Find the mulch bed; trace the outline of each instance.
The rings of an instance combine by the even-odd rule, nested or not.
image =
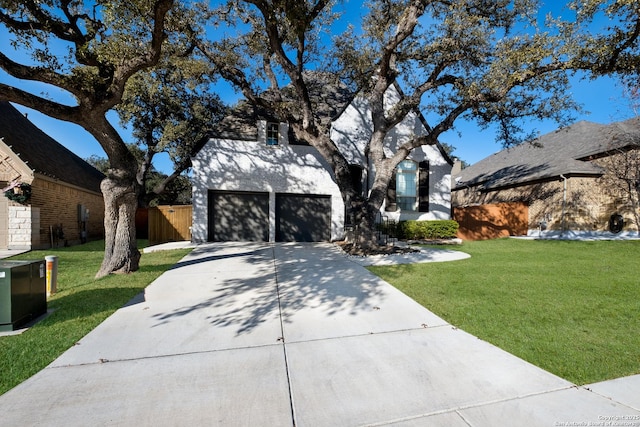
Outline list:
[[[384,246],[378,245],[366,248],[357,247],[353,243],[337,242],[338,246],[342,248],[344,252],[350,255],[357,256],[384,255],[413,253],[420,252],[418,249],[408,247],[392,246]]]
[[[398,254],[403,254],[420,252],[420,250],[406,246],[382,245],[377,245],[367,248],[357,247],[352,243],[341,241],[335,242],[343,251],[349,255],[358,256],[385,255]],[[458,245],[463,242],[459,239],[436,239],[432,240],[414,240],[406,242],[407,244],[438,245]]]

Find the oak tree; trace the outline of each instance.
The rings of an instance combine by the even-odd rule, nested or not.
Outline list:
[[[351,20],[348,30],[332,37],[334,25],[339,22],[339,3],[331,0],[230,0],[216,11],[217,22],[227,37],[200,43],[201,51],[208,57],[216,71],[243,93],[248,102],[267,109],[291,127],[296,137],[315,147],[331,167],[344,200],[360,227],[360,246],[374,245],[375,217],[382,205],[396,166],[417,147],[433,144],[461,120],[476,121],[482,128],[497,123],[499,130],[498,138],[508,145],[519,142],[529,136],[523,132],[525,120],[552,119],[561,124],[567,123],[578,107],[570,96],[568,76],[579,69],[597,75],[638,69],[638,37],[640,22],[637,2],[629,0],[607,1],[584,0],[567,2],[567,18],[550,16],[540,19],[541,2],[533,0],[495,1],[473,0],[371,0],[364,5],[362,22]],[[330,138],[330,123],[310,95],[308,71],[332,69],[338,80],[366,98],[370,105],[372,129],[365,151],[369,161],[367,173],[375,178],[367,194],[357,193],[347,158]],[[430,126],[428,135],[414,137],[392,150],[389,146],[388,133],[411,112],[418,108],[425,113]],[[396,82],[401,84],[405,95],[396,105],[385,106],[385,93]],[[603,16],[610,18],[608,26],[594,33],[594,22]]]
[[[131,128],[135,144],[134,152],[139,165],[136,178],[141,187],[139,198],[139,206],[146,207],[164,200],[172,200],[179,196],[184,203],[184,192],[178,189],[184,189],[187,178],[184,174],[191,166],[191,157],[196,146],[226,113],[226,108],[214,90],[215,79],[209,71],[208,63],[190,55],[183,55],[181,51],[171,54],[175,47],[169,47],[160,63],[151,69],[137,73],[127,83],[122,102],[115,106],[123,125]],[[173,166],[172,172],[168,174],[160,173],[153,168],[153,158],[160,153],[167,154]],[[170,192],[174,197],[164,197]]]
[[[0,98],[37,110],[51,117],[80,125],[99,142],[109,159],[110,167],[101,186],[105,203],[105,254],[97,278],[113,272],[129,272],[137,270],[140,256],[135,237],[135,213],[140,186],[137,178],[138,164],[113,124],[108,120],[107,113],[121,102],[127,82],[137,73],[156,65],[162,57],[163,49],[168,43],[180,45],[181,39],[189,34],[181,25],[192,12],[173,0],[117,0],[85,2],[81,0],[0,0],[0,22],[10,37],[0,48],[0,68],[20,83],[13,85],[0,83]],[[36,81],[55,91],[56,99],[37,91],[42,87],[26,84]]]

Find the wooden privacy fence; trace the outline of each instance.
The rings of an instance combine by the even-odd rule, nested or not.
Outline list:
[[[159,206],[148,209],[148,219],[149,241],[150,245],[174,241],[191,241],[192,209],[192,205],[182,205],[178,206]]]
[[[501,203],[462,207],[455,207],[453,211],[453,217],[459,224],[458,237],[464,240],[485,240],[511,236],[526,235],[528,231],[528,205],[521,202],[513,202],[511,203]]]

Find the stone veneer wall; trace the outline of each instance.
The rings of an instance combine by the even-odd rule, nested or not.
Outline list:
[[[33,249],[33,242],[39,240],[39,233],[33,231],[40,229],[40,213],[39,208],[34,208],[30,206],[26,206],[10,203],[8,207],[8,217],[7,226],[8,230],[7,245],[8,249],[24,250]]]

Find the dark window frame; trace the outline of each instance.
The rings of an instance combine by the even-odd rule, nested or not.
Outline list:
[[[270,146],[274,146],[279,145],[280,126],[279,123],[271,122],[267,122],[266,127],[266,145]]]
[[[409,212],[425,213],[430,211],[429,201],[430,191],[430,165],[429,161],[418,162],[417,199],[417,209]],[[390,212],[394,212],[398,211],[396,184],[398,169],[396,168],[393,172],[389,185],[386,196],[385,211]]]

